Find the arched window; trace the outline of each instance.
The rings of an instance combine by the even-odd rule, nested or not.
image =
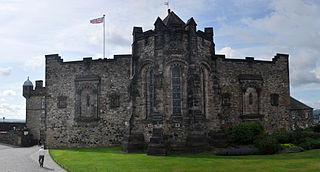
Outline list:
[[[174,116],[177,116],[181,115],[181,72],[179,67],[176,67],[172,68],[172,111]]]
[[[149,97],[150,105],[149,107],[150,115],[152,115],[154,106],[154,70],[152,70],[154,69],[150,70],[149,77]]]

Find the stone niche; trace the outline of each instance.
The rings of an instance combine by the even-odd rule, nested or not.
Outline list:
[[[84,121],[88,122],[95,121],[99,119],[98,108],[98,98],[100,90],[100,78],[97,76],[80,76],[75,79],[76,94],[75,99],[75,117],[76,121]]]
[[[262,118],[263,118],[263,116],[260,112],[261,94],[261,90],[263,86],[263,80],[261,75],[243,74],[242,74],[238,76],[240,85],[241,87],[243,100],[242,98],[242,113],[241,118],[244,120],[258,120]]]

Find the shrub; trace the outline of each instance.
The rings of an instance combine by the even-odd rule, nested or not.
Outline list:
[[[302,139],[304,140],[298,145],[300,146],[304,149],[308,150],[313,149],[319,149],[320,147],[320,139],[316,139],[308,137],[306,138]]]
[[[319,133],[320,133],[320,125],[318,123],[317,125],[310,127],[314,132]]]
[[[232,129],[232,134],[236,142],[240,144],[252,144],[254,140],[255,140],[260,136],[264,134],[264,129],[261,123],[259,122],[244,122],[233,126]]]
[[[273,154],[279,151],[280,151],[281,147],[276,138],[275,138],[271,136],[267,135],[265,136],[260,138],[255,141],[255,146],[258,148],[260,153],[263,154]]]
[[[284,150],[285,150],[286,153],[293,153],[305,151],[304,150],[302,147],[294,145],[295,144],[290,144],[290,143],[288,144],[281,144],[281,148]]]
[[[239,147],[241,148],[225,149],[221,150],[216,152],[216,155],[226,156],[230,156],[247,155],[255,155],[259,153],[258,149],[257,148],[243,147]]]
[[[279,143],[283,144],[292,142],[291,136],[291,132],[286,130],[287,129],[282,128],[280,129],[279,129],[272,134],[272,138],[273,136]]]
[[[303,143],[306,142],[306,138],[309,138],[309,140],[311,143],[310,139],[320,139],[320,133],[314,132],[312,129],[308,128],[303,130],[302,129],[296,130],[290,133],[290,142],[295,144],[298,145]]]

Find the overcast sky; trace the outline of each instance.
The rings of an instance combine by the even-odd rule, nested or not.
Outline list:
[[[164,4],[164,0],[121,0],[117,1],[105,0],[27,0],[0,0],[0,82],[0,117],[25,119],[25,100],[22,96],[22,84],[29,75],[32,82],[45,79],[44,62],[46,54],[58,53],[65,61],[80,60],[84,57],[102,58],[102,24],[90,24],[89,20],[106,15],[106,56],[111,57],[115,54],[131,54],[132,30],[133,26],[142,26],[144,31],[151,29],[157,17],[164,19],[167,14],[167,8]],[[289,54],[290,66],[291,95],[310,106],[314,108],[320,108],[320,5],[320,1],[316,0],[170,0],[169,4],[171,9],[186,22],[190,17],[194,17],[198,25],[197,29],[202,30],[206,27],[213,27],[215,34],[214,38],[217,53],[224,54],[230,58],[244,58],[248,56],[270,61],[276,53],[284,53]]]

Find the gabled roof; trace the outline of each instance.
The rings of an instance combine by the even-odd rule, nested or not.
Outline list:
[[[297,110],[310,109],[314,109],[306,105],[301,102],[290,96],[290,104],[289,109],[293,110]]]
[[[175,25],[183,26],[186,24],[172,11],[170,11],[168,15],[163,21],[163,22],[166,26],[170,26]]]
[[[193,18],[192,16],[187,22],[186,25],[192,25],[197,26],[197,25],[194,19]]]

